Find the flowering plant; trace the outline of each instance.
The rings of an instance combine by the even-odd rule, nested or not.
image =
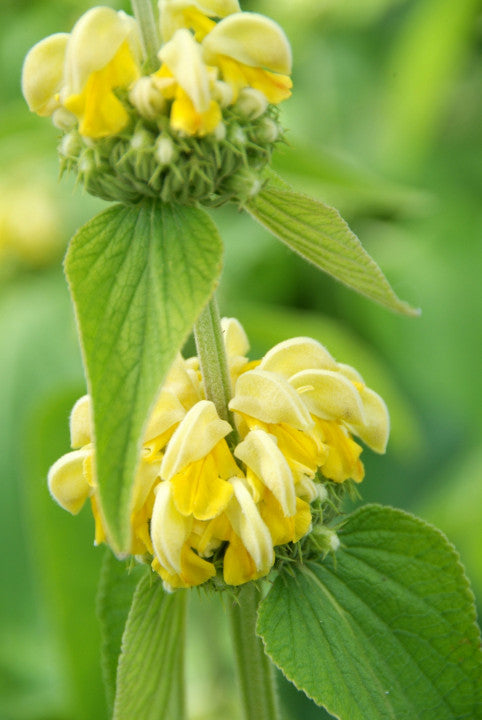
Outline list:
[[[296,337],[276,345],[260,360],[248,359],[249,339],[236,319],[220,319],[213,294],[222,268],[222,241],[207,209],[234,202],[302,257],[357,291],[395,311],[415,316],[417,312],[397,297],[379,268],[335,210],[296,192],[269,169],[271,154],[285,139],[278,106],[291,95],[291,49],[283,30],[268,17],[242,11],[236,0],[159,0],[160,23],[155,22],[150,1],[133,2],[135,18],[107,7],[94,7],[80,18],[71,32],[49,36],[33,47],[23,64],[23,92],[31,110],[51,119],[62,133],[59,148],[62,171],[73,171],[89,193],[116,203],[77,231],[66,254],[65,269],[77,317],[89,392],[74,405],[70,422],[72,450],[53,463],[48,478],[50,493],[63,508],[76,515],[89,498],[95,521],[95,543],[109,545],[100,603],[108,607],[111,565],[119,560],[144,567],[144,574],[132,598],[121,648],[108,641],[106,682],[114,719],[184,717],[181,631],[187,591],[196,585],[226,596],[237,654],[244,712],[248,720],[280,717],[269,658],[313,699],[340,718],[475,718],[479,710],[480,648],[470,592],[451,545],[433,528],[403,512],[372,504],[345,518],[342,503],[364,478],[359,440],[376,452],[385,452],[389,431],[388,409],[355,369],[335,360],[326,348],[310,338]],[[185,360],[179,353],[193,327],[198,355]]]

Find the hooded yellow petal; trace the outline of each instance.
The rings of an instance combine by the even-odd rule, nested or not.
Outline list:
[[[204,400],[197,403],[187,414],[176,430],[169,443],[161,465],[161,477],[168,480],[181,471],[189,464],[206,456],[220,440],[230,433],[232,429],[229,423],[220,419],[212,402]]]
[[[292,63],[291,48],[284,32],[280,26],[269,18],[255,13],[244,12],[230,15],[219,22],[203,41],[204,55],[207,63],[215,65],[217,56],[226,56],[232,58],[240,63],[253,67],[258,67],[279,73],[290,74]]]
[[[337,363],[328,351],[319,342],[307,337],[297,337],[279,343],[266,353],[259,366],[260,369],[276,373],[287,379],[301,371],[318,369],[331,370],[337,370]]]
[[[156,495],[151,522],[151,539],[156,556],[161,565],[170,573],[181,574],[181,555],[183,547],[191,531],[192,519],[184,517],[177,509],[173,501],[171,486],[169,482],[161,482],[156,489]]]
[[[181,29],[176,31],[171,40],[164,45],[159,53],[159,58],[167,67],[193,104],[195,110],[200,113],[206,112],[210,109],[211,98],[209,86],[209,76],[207,68],[202,58],[201,48],[187,29]]]
[[[284,516],[291,516],[295,514],[296,501],[293,477],[287,462],[273,437],[261,430],[252,430],[236,448],[234,454],[249,468],[254,472],[272,493],[280,505]]]
[[[364,414],[363,405],[358,391],[352,382],[339,373],[327,370],[304,370],[290,378],[290,383],[299,393],[305,405],[311,414],[324,419],[342,420],[347,423],[363,424],[364,420]]]
[[[150,417],[144,436],[144,442],[146,443],[163,434],[174,425],[178,424],[184,417],[186,412],[177,396],[170,389],[163,389],[160,394],[152,411]]]
[[[78,513],[91,493],[92,489],[87,480],[84,474],[84,464],[87,457],[91,455],[92,449],[83,449],[71,452],[58,459],[50,469],[48,475],[48,485],[51,495],[57,502],[62,507],[74,515]]]
[[[159,473],[160,469],[159,464],[141,461],[134,482],[131,505],[133,513],[140,511],[147,499],[154,485],[159,479]]]
[[[256,369],[241,374],[236,384],[235,395],[229,404],[229,408],[267,423],[286,423],[300,430],[309,430],[314,424],[302,400],[296,391],[289,383],[279,376],[265,371]]]
[[[67,44],[70,36],[64,32],[49,36],[38,43],[28,53],[23,64],[22,75],[22,91],[30,110],[42,116],[49,116],[59,107],[58,94],[61,88],[64,72],[64,66]]]
[[[179,353],[169,371],[163,388],[174,394],[179,400],[185,410],[191,409],[196,403],[202,399],[200,384],[196,377],[195,373],[189,370],[185,361]]]
[[[381,453],[385,452],[390,430],[390,420],[388,410],[386,404],[380,396],[372,390],[364,386],[359,389],[364,412],[364,422],[361,424],[353,424],[349,425],[350,430],[361,438],[370,448],[376,452]]]
[[[140,66],[141,58],[141,44],[139,31],[136,22],[122,11],[117,12],[108,7],[94,7],[83,15],[73,28],[67,49],[65,74],[66,96],[81,94],[90,76],[106,67],[117,54],[122,44],[126,43],[130,54],[134,63]],[[129,79],[124,83],[117,78],[118,83],[128,85],[134,78]],[[129,78],[132,73],[129,67]]]
[[[270,533],[262,519],[255,503],[242,479],[233,477],[230,481],[234,490],[234,495],[226,511],[227,516],[234,531],[251,557],[257,572],[263,575],[268,573],[274,562],[274,553]]]
[[[79,448],[92,442],[92,429],[91,406],[90,395],[85,395],[76,402],[72,410],[70,418],[70,436],[72,449]]]
[[[343,376],[350,380],[357,385],[364,385],[363,379],[356,369],[349,365],[342,363],[338,363],[337,369]]]
[[[127,87],[139,77],[139,69],[134,61],[128,45],[124,41],[110,62],[103,68],[90,74],[81,92],[77,94],[70,94],[64,93],[63,103],[65,108],[76,116],[80,120],[79,131],[81,135],[96,139],[117,134],[124,128],[128,121],[129,116],[123,104],[113,92],[116,87]]]
[[[228,357],[245,356],[248,352],[250,347],[248,338],[240,322],[234,318],[221,318],[221,325],[224,343]]]

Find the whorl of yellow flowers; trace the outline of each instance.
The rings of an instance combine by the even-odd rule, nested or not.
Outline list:
[[[90,192],[109,199],[136,201],[143,195],[160,196],[165,201],[195,202],[217,196],[228,199],[237,194],[225,180],[247,167],[257,175],[268,161],[274,144],[282,138],[282,130],[277,121],[277,104],[290,96],[291,50],[285,34],[275,22],[259,14],[241,11],[237,0],[159,0],[163,43],[158,51],[159,67],[154,73],[144,74],[140,32],[137,22],[123,12],[106,7],[94,7],[80,18],[70,34],[60,33],[47,37],[32,48],[25,59],[22,77],[23,93],[31,110],[43,116],[51,116],[54,124],[66,133],[59,149],[65,165],[76,170]],[[247,196],[260,185],[247,182]],[[183,162],[190,159],[189,169],[184,169]]]
[[[222,325],[234,393],[230,404],[235,426],[219,418],[213,403],[206,400],[197,358],[177,358],[171,369],[147,425],[132,497],[130,553],[149,559],[168,589],[196,586],[216,577],[228,585],[238,585],[267,575],[283,551],[310,534],[328,539],[326,549],[336,549],[336,535],[323,523],[325,503],[330,501],[330,490],[350,481],[361,482],[364,472],[356,436],[376,452],[384,453],[389,431],[389,416],[383,400],[365,385],[359,374],[351,367],[336,362],[324,347],[310,338],[298,337],[278,344],[259,361],[250,362],[246,356],[249,346],[244,330],[235,319],[223,319]],[[85,396],[75,404],[70,420],[72,451],[59,459],[49,471],[49,489],[59,505],[76,515],[89,497],[96,523],[95,542],[108,541],[97,489],[89,396]]]

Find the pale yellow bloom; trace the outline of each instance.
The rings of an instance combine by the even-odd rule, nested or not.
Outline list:
[[[80,512],[86,500],[90,498],[96,526],[95,531],[95,543],[99,544],[108,540],[98,492],[95,468],[95,453],[92,441],[92,425],[90,396],[84,396],[77,401],[71,413],[70,424],[71,445],[74,451],[62,456],[49,470],[48,483],[51,494],[62,507],[73,514]],[[146,430],[141,459],[134,482],[131,503],[131,545],[130,552],[134,554],[153,553],[149,532],[149,522],[154,501],[153,488],[158,483],[163,450],[174,431],[185,415],[185,410],[175,395],[170,390],[163,390],[155,406]]]
[[[156,497],[152,515],[151,532],[154,554],[153,567],[162,577],[165,587],[169,590],[181,587],[189,587],[201,584],[215,575],[215,570],[213,565],[195,553],[189,543],[189,539],[193,525],[193,517],[187,517],[179,512],[173,499],[172,485],[168,482],[161,482],[156,489]]]
[[[277,445],[276,438],[262,430],[258,429],[249,432],[245,439],[236,447],[235,454],[247,467],[247,480],[251,488],[254,500],[258,503],[261,516],[271,533],[273,546],[297,541],[307,533],[311,525],[311,512],[309,506],[298,494],[305,495],[306,491],[304,484],[298,485],[285,457]]]
[[[83,15],[75,25],[70,35],[62,33],[47,37],[32,48],[25,60],[22,76],[22,89],[30,109],[41,115],[51,115],[55,113],[56,124],[65,129],[78,119],[80,135],[95,139],[115,135],[127,125],[129,118],[128,110],[114,92],[119,89],[129,88],[134,81],[140,77],[141,67],[141,44],[139,31],[135,20],[121,11],[117,12],[107,7],[94,7]]]
[[[30,110],[41,116],[50,116],[60,105],[58,97],[63,82],[65,56],[69,37],[68,33],[59,33],[50,36],[37,43],[29,52],[25,59],[22,72],[22,91]]]
[[[241,325],[235,319],[223,319],[222,327],[228,362],[235,389],[230,406],[240,438],[232,450],[226,438],[233,442],[233,427],[218,416],[214,403],[206,400],[198,358],[176,358],[147,424],[139,468],[134,482],[131,510],[132,554],[151,555],[153,568],[160,575],[167,590],[201,585],[222,572],[227,585],[239,585],[268,575],[275,561],[275,548],[301,540],[313,527],[319,544],[334,552],[338,541],[332,530],[320,522],[329,493],[327,479],[341,484],[350,478],[361,482],[364,470],[359,458],[362,448],[351,436],[356,434],[377,452],[384,452],[389,430],[388,412],[382,400],[352,367],[337,363],[324,347],[310,338],[295,338],[275,346],[259,361],[248,361],[249,342]],[[88,396],[78,400],[71,415],[71,443],[74,450],[58,460],[49,471],[49,485],[52,495],[65,508],[75,515],[89,497],[96,523],[96,542],[107,540],[96,482],[90,403]]]
[[[186,517],[191,516],[200,520],[207,520],[218,516],[226,507],[232,495],[232,486],[226,481],[237,473],[237,468],[224,438],[232,431],[231,425],[219,418],[213,403],[204,400],[197,403],[186,415],[175,432],[166,450],[160,470],[161,479],[170,481],[173,491],[173,500],[179,512]]]
[[[241,433],[244,434],[243,423],[250,429],[261,429],[275,437],[280,449],[298,480],[303,475],[313,477],[326,456],[326,449],[314,433],[315,423],[301,397],[289,383],[277,374],[257,368],[241,374],[236,384],[234,396],[228,407],[243,419],[239,425]]]
[[[166,99],[173,99],[170,117],[170,123],[172,128],[187,135],[197,135],[202,136],[213,132],[220,122],[222,116],[219,104],[212,99],[211,88],[213,80],[202,58],[201,48],[187,29],[178,29],[171,40],[164,45],[159,53],[159,58],[163,64],[160,69],[154,76],[157,80],[159,88]]]
[[[255,369],[241,375],[236,385],[235,395],[230,404],[231,409],[240,413],[249,428],[261,428],[275,436],[282,451],[296,477],[296,482],[305,489],[308,496],[312,495],[307,479],[313,478],[318,470],[329,479],[339,483],[351,478],[358,482],[363,479],[364,471],[359,457],[362,449],[352,438],[351,434],[357,435],[376,452],[384,452],[389,432],[388,412],[382,399],[373,391],[366,388],[360,376],[349,366],[339,365],[323,346],[308,338],[295,338],[279,344],[270,350]]]
[[[267,17],[254,13],[243,12],[230,15],[219,22],[206,36],[202,42],[204,57],[207,64],[218,67],[224,80],[231,86],[236,100],[242,87],[251,87],[262,92],[270,103],[276,104],[289,97],[292,84],[290,77],[292,62],[291,48],[285,34],[279,25]]]
[[[234,318],[222,318],[221,323],[223,334],[223,338],[227,356],[232,386],[233,389],[240,374],[247,369],[248,361],[247,354],[249,350],[249,341],[245,332],[239,321]]]
[[[235,477],[230,480],[234,490],[234,501],[227,507],[227,516],[231,524],[232,532],[229,538],[229,545],[225,553],[223,565],[224,578],[227,584],[238,585],[253,579],[265,576],[271,568],[275,559],[272,540],[268,528],[264,522],[254,501],[244,482],[241,478]]]
[[[139,31],[136,22],[122,11],[117,12],[107,7],[95,7],[83,15],[73,28],[66,50],[64,83],[60,95],[61,104],[80,120],[79,131],[82,135],[93,138],[100,138],[118,133],[128,123],[128,112],[113,91],[119,88],[128,88],[140,75],[141,47]]]

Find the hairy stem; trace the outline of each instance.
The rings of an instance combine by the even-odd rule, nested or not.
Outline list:
[[[160,48],[160,41],[157,23],[155,18],[152,4],[152,0],[131,0],[132,7],[141,32],[142,42],[146,60],[145,71],[148,73],[154,72],[159,66],[159,61],[157,55]]]
[[[230,601],[229,612],[242,705],[244,709],[244,720],[279,720],[279,713],[273,673],[273,666],[264,651],[263,644],[256,634],[257,605],[259,598],[257,590],[253,583],[249,583],[240,591],[235,604]],[[207,399],[215,404],[219,416],[235,427],[228,405],[231,397],[230,377],[217,304],[214,297],[202,312],[194,328],[195,338],[201,369]],[[227,439],[234,445],[239,441],[234,431]]]
[[[228,610],[236,658],[237,671],[244,714],[243,720],[280,720],[279,707],[272,664],[265,652],[262,641],[256,634],[257,607],[259,600],[259,594],[253,583],[249,583],[241,589],[236,602],[229,600]]]
[[[234,429],[234,421],[228,406],[231,396],[231,383],[217,304],[215,297],[213,297],[200,315],[194,327],[194,333],[206,395],[207,399],[212,401],[216,407],[219,416],[230,423]]]

